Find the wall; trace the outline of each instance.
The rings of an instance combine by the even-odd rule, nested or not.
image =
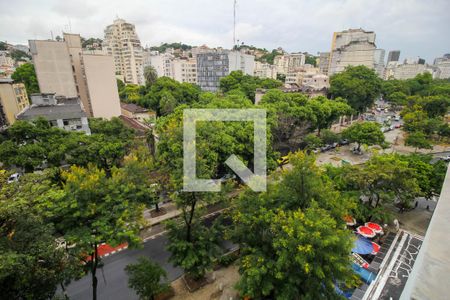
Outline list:
[[[120,102],[117,90],[117,84],[115,76],[115,68],[112,56],[89,54],[83,54],[83,59],[84,71],[88,88],[88,92],[94,118],[95,117],[100,117],[110,119],[111,117],[120,116],[121,113]]]
[[[44,41],[30,40],[29,42],[38,81],[41,93],[55,93],[58,95],[69,97],[77,97],[77,92],[68,48],[66,43],[54,41]]]

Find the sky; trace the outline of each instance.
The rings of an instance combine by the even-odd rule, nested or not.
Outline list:
[[[236,15],[236,36],[239,41],[249,45],[270,49],[281,47],[290,52],[302,51],[316,54],[330,49],[333,32],[353,28],[362,28],[369,31],[375,31],[377,47],[387,50],[401,50],[401,59],[420,56],[431,63],[434,58],[450,52],[450,0],[444,0],[308,0],[237,0]],[[182,42],[186,44],[231,47],[233,43],[233,0],[147,0],[143,1],[125,0],[0,0],[0,39],[14,44],[18,43],[27,44],[28,39],[47,39],[65,32],[79,33],[84,37],[103,37],[103,31],[117,16],[135,24],[137,32],[143,45],[153,46],[166,42]]]

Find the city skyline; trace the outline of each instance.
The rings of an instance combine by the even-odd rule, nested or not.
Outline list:
[[[401,60],[410,57],[424,57],[428,63],[450,51],[450,39],[445,39],[445,30],[450,24],[450,20],[445,14],[450,8],[450,3],[440,0],[425,3],[413,0],[402,4],[385,1],[375,1],[364,3],[352,0],[340,1],[330,1],[314,4],[288,0],[275,3],[264,0],[253,3],[238,1],[237,8],[236,34],[239,41],[262,48],[272,49],[280,46],[290,52],[300,51],[314,54],[324,51],[329,51],[333,32],[353,28],[362,28],[376,33],[376,46],[387,51],[401,49]],[[82,0],[68,3],[49,0],[36,4],[30,1],[17,1],[4,6],[2,17],[0,21],[0,39],[13,43],[27,44],[29,39],[48,39],[64,32],[80,33],[84,37],[104,37],[103,31],[117,16],[135,24],[137,33],[143,45],[154,46],[164,42],[181,42],[193,45],[207,44],[212,47],[222,46],[228,48],[232,46],[233,1],[220,1],[211,6],[211,1],[197,0],[188,3],[173,1],[157,1],[126,4],[120,1],[98,1],[94,3]]]

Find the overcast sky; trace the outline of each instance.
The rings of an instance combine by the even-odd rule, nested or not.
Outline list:
[[[401,49],[401,58],[421,56],[431,62],[436,57],[450,52],[450,0],[335,0],[331,1],[323,0],[237,0],[237,39],[251,45],[271,49],[280,46],[289,51],[306,51],[315,54],[319,51],[329,51],[333,32],[351,28],[361,28],[377,32],[376,45],[387,50]],[[121,0],[0,0],[0,40],[6,40],[11,43],[21,43],[26,44],[28,39],[47,39],[51,37],[51,30],[55,36],[63,31],[78,33],[85,37],[103,37],[103,29],[118,16],[135,24],[139,36],[143,45],[158,45],[163,42],[183,42],[187,44],[232,47],[233,0],[147,0],[143,1]]]

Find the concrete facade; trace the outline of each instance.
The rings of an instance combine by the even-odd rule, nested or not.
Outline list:
[[[0,79],[0,127],[12,125],[16,120],[16,115],[29,106],[29,101],[24,84],[20,83],[15,83],[9,79]]]
[[[277,69],[275,65],[267,64],[269,63],[264,63],[257,61],[255,61],[255,65],[254,76],[261,78],[265,78],[276,79],[277,77]]]
[[[376,48],[375,41],[375,33],[372,31],[365,31],[361,29],[350,29],[340,32],[335,32],[333,35],[328,72],[328,75],[332,75],[344,71],[347,66],[352,66],[363,65],[369,68],[375,69],[374,57]]]
[[[404,64],[396,65],[392,70],[392,76],[393,78],[402,80],[414,78],[417,75],[426,72],[433,74],[433,69],[428,66],[423,64],[414,63],[412,64]]]
[[[100,117],[109,119],[112,117],[120,115],[120,103],[118,95],[113,58],[102,51],[86,50],[81,49],[81,39],[79,34],[71,34],[63,33],[64,41],[37,41],[33,40],[29,42],[35,68],[40,89],[42,93],[47,94],[55,93],[58,96],[63,96],[69,98],[79,98],[88,117]]]
[[[114,59],[115,69],[115,73],[119,75],[123,75],[126,83],[129,83],[143,85],[145,82],[143,74],[143,50],[134,25],[118,18],[104,30],[104,35],[103,48],[105,48],[109,55],[112,55]]]
[[[447,54],[447,58],[446,56],[439,58],[435,59],[435,61],[434,66],[435,66],[437,70],[436,74],[436,78],[443,79],[445,79],[450,78],[450,55]]]
[[[450,236],[447,231],[450,227],[450,169],[447,169],[447,173],[443,185],[439,199],[418,255],[415,263],[404,288],[400,298],[401,300],[418,299],[449,299],[449,290],[450,257],[448,251],[450,243]]]
[[[319,67],[320,73],[327,75],[328,75],[328,70],[330,62],[330,52],[321,52],[319,55]]]
[[[185,82],[193,84],[197,84],[197,60],[194,58],[185,59],[183,58],[177,58],[172,61],[173,71],[173,79],[174,79],[180,82]]]
[[[306,56],[302,53],[290,53],[292,54],[287,54],[279,55],[274,58],[274,65],[276,66],[278,74],[282,74],[286,75],[287,73],[295,71],[298,68],[304,65],[305,64]]]
[[[83,54],[82,59],[84,70],[84,74],[88,90],[88,97],[91,111],[93,116],[109,119],[113,117],[120,116],[121,112],[120,107],[120,101],[117,89],[117,82],[114,73],[115,71],[112,57],[108,55]]]
[[[78,95],[69,51],[67,43],[49,40],[30,40],[29,43],[33,61],[35,68],[40,90],[43,93],[54,93],[68,97],[77,97]]]

